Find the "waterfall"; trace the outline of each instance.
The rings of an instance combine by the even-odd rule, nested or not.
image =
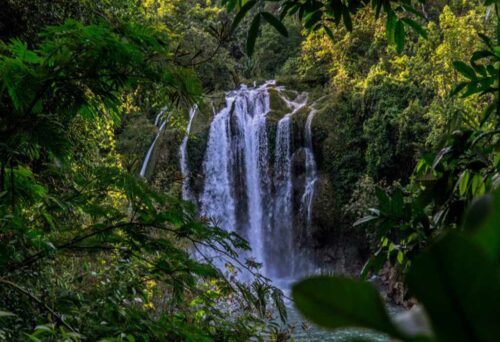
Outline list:
[[[195,199],[191,191],[189,183],[189,168],[187,162],[187,144],[192,123],[198,109],[196,105],[190,109],[189,114],[189,119],[185,135],[180,146],[179,154],[180,156],[180,167],[183,178],[182,187],[182,198],[185,200],[194,201]]]
[[[158,127],[159,124],[162,116],[164,114],[164,110],[162,109],[157,115],[155,118],[155,120],[154,125]]]
[[[299,97],[293,101],[288,99],[274,83],[268,82],[263,85],[251,87],[241,86],[238,90],[227,93],[225,107],[215,114],[210,126],[208,140],[203,163],[204,185],[199,198],[201,214],[211,220],[212,224],[237,233],[249,241],[252,250],[251,255],[245,255],[264,265],[261,273],[274,279],[290,278],[300,273],[303,263],[295,261],[303,255],[297,251],[294,229],[294,202],[306,201],[309,218],[312,207],[312,198],[316,176],[316,168],[312,148],[311,124],[312,116],[308,116],[305,130],[306,170],[306,191],[294,200],[293,174],[292,161],[293,157],[292,122],[293,115],[306,105],[307,97]],[[276,123],[276,134],[274,140],[274,153],[271,164],[268,130],[270,125],[268,115],[271,111],[269,89],[274,87],[289,108],[289,112]],[[181,151],[186,148],[181,146]]]
[[[140,171],[140,175],[141,177],[145,177],[145,176],[150,159],[156,143],[160,136],[160,135],[164,128],[167,120],[162,120],[163,115],[167,109],[163,108],[157,115],[155,119],[154,126],[158,127],[158,131],[154,139],[147,152],[144,160],[141,167]]]
[[[261,262],[263,261],[264,238],[263,223],[265,216],[263,205],[263,197],[268,170],[266,116],[269,111],[269,96],[266,85],[250,89],[244,86],[237,91],[227,94],[226,105],[215,117],[211,124],[203,168],[205,179],[204,189],[200,200],[202,214],[212,219],[216,225],[228,230],[238,232],[250,242],[255,260]]]
[[[311,226],[312,214],[312,208],[315,188],[315,184],[317,180],[317,172],[316,163],[313,151],[312,136],[312,129],[311,131],[312,122],[317,111],[312,110],[307,117],[304,134],[305,140],[305,160],[306,176],[305,187],[304,192],[302,198],[302,207],[304,211],[305,216],[306,228],[308,232]]]

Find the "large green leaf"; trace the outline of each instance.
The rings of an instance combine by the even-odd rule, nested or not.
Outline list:
[[[402,18],[401,21],[412,28],[415,32],[424,38],[426,38],[428,37],[427,32],[420,24],[409,18]]]
[[[352,24],[352,19],[350,14],[347,8],[345,8],[342,13],[342,17],[345,28],[350,32],[353,29]]]
[[[407,283],[411,292],[424,306],[431,320],[438,341],[498,341],[500,337],[500,285],[494,265],[481,249],[471,239],[457,233],[452,233],[434,245],[415,260],[407,276]]]
[[[333,329],[351,327],[358,327],[376,330],[398,338],[403,338],[402,334],[393,324],[390,319],[378,292],[372,284],[358,280],[338,277],[316,276],[301,281],[293,286],[292,295],[298,309],[306,318],[323,327]]]
[[[394,12],[393,13],[392,11],[387,14],[386,29],[387,38],[389,42],[394,43],[395,35],[395,30],[397,21],[397,17]]]
[[[231,26],[231,32],[233,32],[237,27],[241,21],[250,10],[254,7],[257,2],[256,0],[251,0],[246,3],[246,4],[242,6],[240,10],[235,17]]]
[[[454,61],[453,64],[454,68],[460,73],[464,76],[469,79],[474,80],[476,79],[476,74],[473,68],[461,61]]]
[[[481,220],[485,224],[478,230],[477,230],[474,236],[475,241],[480,244],[485,253],[491,258],[492,258],[497,265],[500,265],[500,191],[496,191],[493,202],[488,202],[489,196],[485,195],[483,200],[477,200],[469,211],[463,226],[474,219],[468,216],[482,216]],[[468,229],[475,227],[468,227],[464,227]]]
[[[281,34],[286,37],[288,37],[288,32],[286,28],[281,21],[268,12],[261,12],[262,17],[271,25]]]
[[[260,24],[260,14],[255,16],[252,22],[250,29],[248,33],[246,49],[247,53],[250,57],[253,53],[255,44],[259,30]]]
[[[396,46],[398,52],[402,52],[404,47],[405,33],[405,31],[404,26],[402,21],[397,21],[395,25],[394,40],[395,40]]]

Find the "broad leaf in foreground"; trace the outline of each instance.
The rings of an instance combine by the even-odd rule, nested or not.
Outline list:
[[[404,339],[403,335],[391,321],[377,290],[372,284],[358,280],[337,277],[318,276],[306,279],[294,285],[292,291],[293,298],[298,309],[306,318],[319,325],[331,329],[354,327],[358,327],[376,330],[398,338]]]
[[[424,305],[432,323],[436,337],[440,341],[497,341],[500,334],[500,326],[499,322],[500,312],[500,283],[492,260],[488,258],[482,249],[466,236],[456,233],[452,233],[432,246],[429,250],[417,257],[407,276],[407,283],[412,294]]]

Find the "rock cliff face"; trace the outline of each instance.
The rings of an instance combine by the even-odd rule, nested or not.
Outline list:
[[[263,237],[261,258],[271,259],[282,257],[275,253],[294,253],[293,258],[298,260],[294,266],[285,264],[285,268],[308,268],[308,272],[318,271],[353,274],[357,274],[361,268],[364,261],[366,246],[361,234],[344,222],[339,214],[342,209],[336,187],[338,180],[333,177],[331,170],[326,167],[331,161],[332,155],[326,150],[332,134],[337,134],[328,122],[329,116],[320,109],[310,123],[311,142],[313,155],[317,162],[309,223],[306,213],[304,193],[311,176],[307,166],[308,156],[306,130],[307,120],[313,109],[313,101],[306,96],[275,85],[270,85],[267,90],[269,107],[265,122],[268,163],[266,170],[259,176],[268,180],[269,191],[261,193],[262,231],[268,237]],[[180,183],[184,176],[196,199],[196,204],[202,212],[204,204],[201,199],[206,186],[206,174],[207,146],[209,142],[212,122],[225,106],[229,111],[229,131],[237,132],[235,108],[239,103],[225,103],[225,97],[222,93],[219,98],[212,98],[202,105],[193,120],[186,147],[188,174],[182,175],[179,168],[179,149],[184,133],[178,130],[166,130],[153,154],[150,170],[154,184],[164,189],[180,195]],[[289,158],[291,178],[291,215],[289,227],[277,234],[279,222],[275,222],[278,193],[285,190],[277,178],[287,159],[278,157],[284,147],[279,145],[279,134],[283,134],[284,117],[290,116],[289,136]],[[231,194],[235,203],[236,225],[240,226],[238,232],[251,241],[255,232],[243,227],[255,213],[248,210],[249,206],[248,182],[245,171],[249,166],[248,162],[239,164],[243,172],[231,172],[232,182],[238,185],[231,188]],[[282,243],[271,239],[285,239],[284,234],[290,236],[292,247],[288,252],[283,248],[275,249],[264,246]],[[245,105],[251,106],[252,96],[246,95]],[[233,134],[228,136],[233,145],[236,138]],[[285,271],[269,266],[282,275]]]

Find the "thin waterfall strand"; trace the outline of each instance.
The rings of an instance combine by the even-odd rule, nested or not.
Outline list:
[[[192,124],[194,118],[196,114],[198,109],[196,105],[190,109],[189,114],[189,119],[185,135],[180,146],[179,154],[180,156],[180,167],[183,178],[182,185],[182,198],[187,201],[194,201],[195,199],[194,195],[192,194],[189,182],[190,177],[189,173],[189,169],[187,161],[187,144]]]
[[[271,276],[276,277],[285,277],[287,272],[293,272],[290,268],[290,260],[294,259],[293,238],[293,207],[292,203],[293,199],[293,195],[291,157],[291,122],[290,115],[286,115],[278,123],[276,137],[276,141],[274,171],[274,184],[275,188],[274,201],[273,224],[272,239],[274,243],[269,252],[269,258],[275,259],[284,256],[288,257],[281,263],[274,263]]]
[[[158,114],[155,119],[155,123],[154,123],[159,129],[154,139],[147,152],[144,160],[142,164],[140,172],[140,176],[144,178],[148,167],[149,165],[150,159],[156,143],[159,138],[161,133],[165,127],[166,123],[166,120],[161,120],[162,117],[166,109],[164,107]]]

